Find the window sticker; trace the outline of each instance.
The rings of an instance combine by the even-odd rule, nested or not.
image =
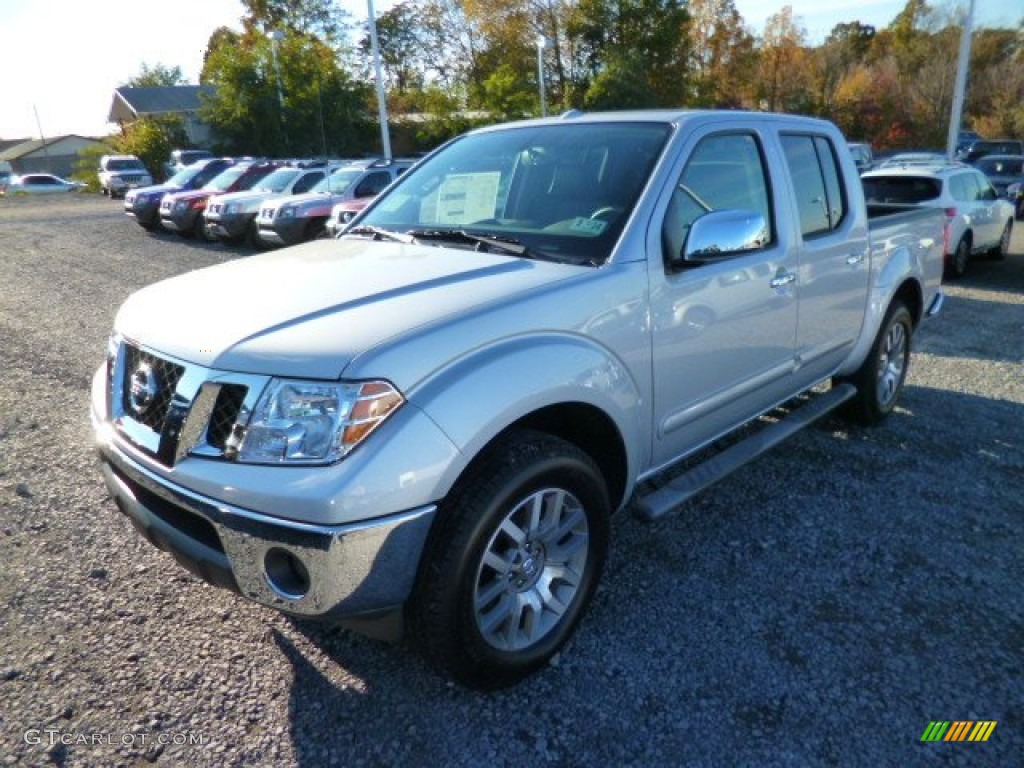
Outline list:
[[[462,225],[494,217],[501,175],[499,171],[489,172],[457,174],[447,177],[438,188],[434,220],[439,224],[450,225]]]

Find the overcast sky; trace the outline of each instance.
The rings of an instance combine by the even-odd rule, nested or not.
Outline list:
[[[221,26],[237,27],[243,10],[239,0],[176,0],[160,14],[158,6],[127,0],[0,0],[0,29],[3,33],[0,64],[0,139],[39,138],[41,125],[43,135],[77,134],[102,137],[115,128],[106,122],[114,87],[140,72],[143,64],[179,66],[190,82],[197,83],[205,45],[212,31]],[[837,22],[856,20],[881,28],[887,25],[906,3],[901,0],[792,0],[793,13],[800,17],[812,43],[821,41]],[[994,26],[1014,26],[1024,14],[1024,0],[976,0],[976,22]],[[761,33],[766,18],[782,8],[784,0],[735,0],[735,5],[753,32]],[[367,17],[367,3],[361,0],[341,0],[341,4],[358,20]],[[393,6],[393,0],[376,0],[377,14]]]

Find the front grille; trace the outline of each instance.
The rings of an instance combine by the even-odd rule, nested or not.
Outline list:
[[[272,220],[274,209],[272,208],[263,208],[260,213],[260,218],[268,220]]]
[[[140,423],[158,433],[162,430],[169,405],[179,382],[185,371],[183,366],[162,359],[131,345],[126,345],[125,352],[124,380],[122,383],[123,397],[122,407],[124,412]],[[142,408],[137,397],[134,403],[132,392],[133,380],[137,375],[140,379],[147,377],[147,370],[152,373],[154,388],[151,401]]]
[[[235,384],[228,384],[221,387],[209,421],[206,442],[211,446],[223,451],[240,412],[248,391],[247,386]]]

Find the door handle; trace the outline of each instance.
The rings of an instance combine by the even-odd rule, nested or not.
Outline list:
[[[846,259],[846,263],[850,266],[855,266],[863,262],[865,258],[865,251],[861,251],[850,254]]]
[[[772,288],[781,288],[796,281],[797,277],[796,273],[784,272],[780,272],[771,280],[770,284]]]

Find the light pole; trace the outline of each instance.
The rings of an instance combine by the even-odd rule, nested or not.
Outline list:
[[[948,127],[946,152],[948,161],[954,161],[962,118],[972,38],[973,19],[975,0],[970,0],[968,10],[963,22],[954,89],[954,95],[949,126]]]
[[[285,36],[283,32],[279,30],[274,30],[269,33],[272,50],[272,58],[275,71],[277,91],[279,103],[283,143],[287,146],[287,139],[285,131],[285,116],[282,81],[278,55],[278,47],[279,43]]]
[[[385,160],[390,162],[391,154],[386,102],[383,86],[379,48],[373,0],[367,0],[368,14],[368,23],[370,34],[371,46],[375,70],[375,80],[378,105],[378,114],[381,128],[382,144]]]
[[[537,37],[537,56],[538,78],[541,112],[541,116],[546,118],[547,114],[545,92],[545,83],[543,65],[543,52],[546,46],[546,38],[542,35]]]

